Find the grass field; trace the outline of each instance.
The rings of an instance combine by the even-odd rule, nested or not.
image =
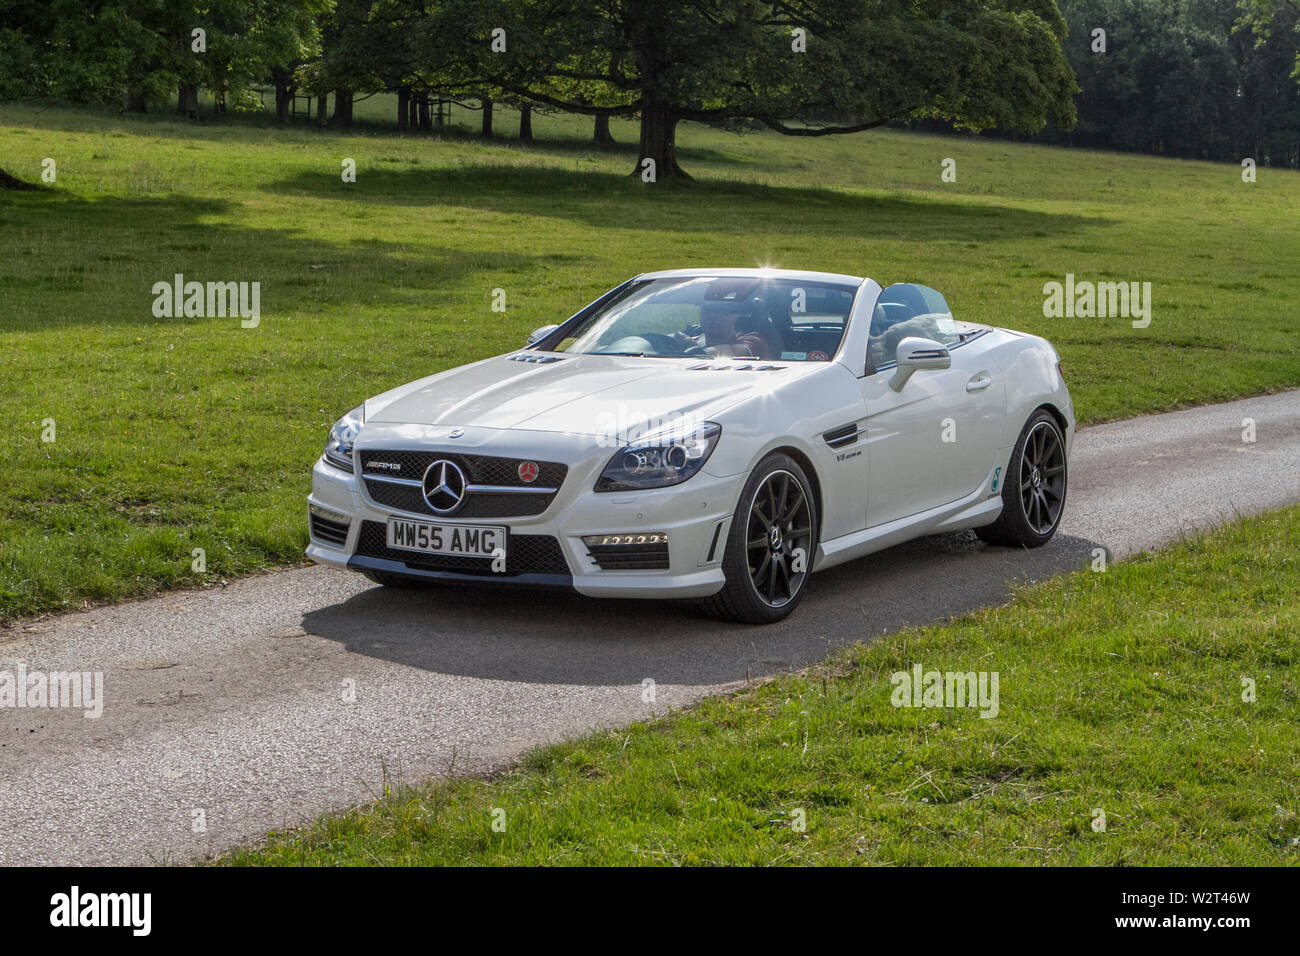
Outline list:
[[[698,182],[664,190],[629,178],[635,146],[593,150],[586,119],[539,116],[537,146],[485,145],[466,134],[401,138],[377,126],[346,136],[241,119],[192,123],[70,109],[0,108],[0,166],[34,181],[46,156],[58,163],[55,189],[0,195],[0,414],[10,427],[7,479],[0,488],[0,619],[230,576],[301,559],[310,468],[332,420],[364,398],[421,375],[518,346],[531,328],[556,321],[631,273],[675,266],[772,264],[922,281],[943,290],[958,316],[1047,334],[1059,347],[1082,421],[1096,421],[1300,384],[1294,310],[1300,288],[1300,174],[1263,169],[1256,184],[1243,184],[1235,167],[889,132],[815,140],[682,127],[681,160]],[[1042,284],[1066,275],[1153,283],[1154,317],[1149,329],[1133,329],[1127,319],[1045,319]],[[245,330],[236,319],[154,318],[152,285],[178,273],[191,280],[261,282],[261,325]],[[361,118],[388,118],[378,99],[359,106]],[[939,181],[946,156],[957,160],[957,183]],[[357,183],[341,182],[342,159],[357,160]],[[635,143],[634,127],[614,123],[619,143]],[[506,292],[506,314],[489,309],[496,288]],[[193,548],[206,551],[206,573],[192,571]]]
[[[224,858],[232,864],[616,864],[1294,865],[1300,862],[1300,652],[1294,636],[1300,624],[1300,508],[1290,508],[1097,573],[1085,570],[1021,591],[1010,606],[972,614],[942,626],[905,630],[842,652],[805,675],[784,678],[659,719],[534,752],[519,768],[500,777],[394,788],[385,799]],[[994,718],[968,708],[894,708],[892,676],[917,664],[928,670],[998,672],[998,708]]]

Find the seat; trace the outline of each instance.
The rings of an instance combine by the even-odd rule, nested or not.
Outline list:
[[[779,358],[784,349],[784,339],[761,300],[755,299],[749,303],[750,308],[747,316],[737,321],[736,326],[737,332],[756,334],[767,344],[773,358]]]

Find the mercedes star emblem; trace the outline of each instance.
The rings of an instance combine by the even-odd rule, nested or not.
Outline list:
[[[465,494],[466,484],[465,476],[460,467],[453,462],[445,459],[439,459],[430,464],[423,477],[422,486],[423,496],[430,509],[439,514],[445,514],[456,510],[461,504]]]

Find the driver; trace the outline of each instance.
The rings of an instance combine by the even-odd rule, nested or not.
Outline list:
[[[707,302],[701,311],[700,324],[703,332],[704,344],[718,357],[748,357],[770,360],[776,357],[770,343],[757,332],[741,332],[736,329],[738,321],[752,316],[759,302],[753,301],[748,303],[734,302]]]

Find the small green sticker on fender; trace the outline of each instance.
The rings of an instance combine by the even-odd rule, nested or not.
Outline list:
[[[993,491],[997,491],[999,482],[999,478],[1001,470],[1000,466],[995,469],[992,481],[991,490]]]

